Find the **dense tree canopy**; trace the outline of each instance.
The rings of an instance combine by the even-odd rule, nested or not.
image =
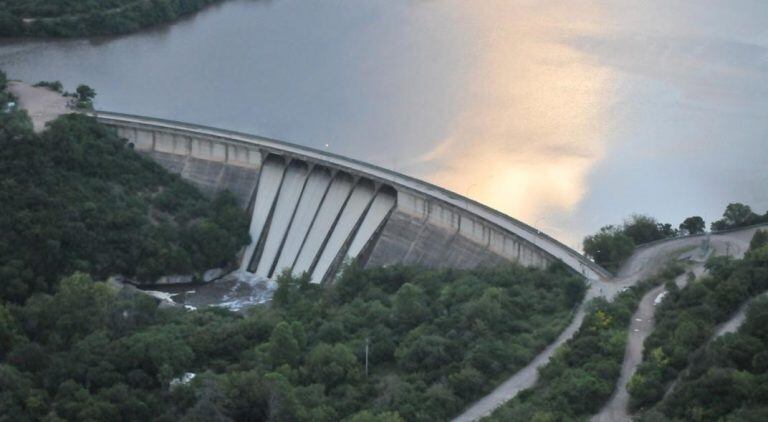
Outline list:
[[[768,299],[763,297],[754,301],[749,308],[746,319],[737,333],[727,334],[715,340],[705,348],[692,356],[688,371],[664,400],[652,410],[645,413],[640,420],[651,422],[667,420],[738,421],[760,421],[768,419],[768,344]]]
[[[0,36],[44,36],[69,37],[118,34],[135,31],[144,27],[174,21],[180,17],[197,11],[208,5],[222,0],[47,0],[2,0],[0,4]]]
[[[676,230],[672,228],[671,224],[665,223],[659,223],[655,218],[639,214],[634,214],[624,222],[623,227],[624,234],[631,238],[636,245],[638,245],[678,235]]]
[[[679,225],[679,229],[682,234],[692,235],[704,233],[706,226],[705,222],[702,217],[698,216],[691,216],[693,217],[688,217]]]
[[[0,234],[0,298],[21,301],[35,291],[48,291],[60,277],[76,271],[83,271],[101,278],[121,274],[142,281],[154,281],[158,276],[172,274],[190,274],[225,265],[248,240],[246,216],[232,195],[225,193],[211,200],[205,198],[193,187],[130,149],[113,133],[90,117],[71,115],[59,118],[41,136],[32,132],[30,123],[23,113],[0,114]]]
[[[585,254],[596,262],[610,271],[616,271],[627,258],[632,255],[635,245],[634,241],[624,233],[623,229],[615,226],[603,226],[598,233],[586,237],[583,242],[583,246]]]
[[[64,280],[53,295],[36,294],[23,305],[5,304],[0,309],[0,413],[14,420],[63,418],[73,420],[226,420],[357,421],[446,420],[526,363],[561,332],[584,293],[584,282],[559,266],[546,271],[511,266],[492,270],[460,271],[433,271],[397,267],[364,271],[351,266],[334,286],[319,286],[286,276],[282,277],[272,307],[253,307],[245,316],[220,309],[193,311],[158,308],[154,300],[126,289],[117,291],[80,273]],[[421,305],[418,322],[403,318],[400,312],[411,312],[413,300]],[[186,372],[198,374],[190,384],[171,383]],[[370,373],[365,376],[365,342],[368,338]]]
[[[723,214],[723,218],[719,220],[712,222],[711,227],[713,231],[718,231],[742,227],[762,223],[768,223],[768,212],[762,216],[753,212],[750,206],[740,203],[729,203]]]

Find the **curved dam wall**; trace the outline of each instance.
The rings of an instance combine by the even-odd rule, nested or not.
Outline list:
[[[611,277],[608,272],[565,245],[521,222],[464,197],[425,182],[356,160],[275,140],[224,130],[164,120],[98,111],[94,116],[130,142],[135,150],[150,157],[170,171],[179,174],[208,194],[227,189],[234,193],[243,207],[250,211],[252,243],[243,252],[240,269],[265,277],[273,277],[286,268],[295,274],[310,273],[312,282],[318,283],[331,279],[343,262],[353,259],[368,267],[404,264],[465,269],[514,261],[529,266],[544,267],[558,259],[590,280]]]

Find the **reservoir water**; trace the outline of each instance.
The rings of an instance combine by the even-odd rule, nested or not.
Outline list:
[[[368,161],[436,183],[497,208],[577,247],[582,236],[637,211],[677,225],[685,216],[701,214],[708,222],[718,217],[728,202],[747,202],[762,214],[768,205],[768,3],[761,1],[666,1],[662,2],[458,0],[417,1],[413,0],[231,0],[209,8],[183,21],[131,35],[107,39],[14,41],[0,44],[0,65],[11,77],[30,81],[60,79],[68,90],[83,82],[97,89],[97,108],[178,120],[266,135]],[[351,189],[340,181],[334,181],[333,192]],[[295,245],[288,245],[301,264],[304,258]],[[274,245],[268,242],[267,254],[274,254]]]

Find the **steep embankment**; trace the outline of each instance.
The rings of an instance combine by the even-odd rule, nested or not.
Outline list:
[[[100,277],[121,274],[139,281],[152,281],[162,275],[196,273],[226,264],[248,240],[246,216],[230,195],[224,194],[210,201],[185,182],[132,151],[113,133],[89,117],[78,115],[64,116],[53,122],[48,130],[39,135],[32,132],[29,120],[22,112],[0,114],[0,236],[0,298],[19,301],[35,291],[47,291],[62,276],[79,270]]]

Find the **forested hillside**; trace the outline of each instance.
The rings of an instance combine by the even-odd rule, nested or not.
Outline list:
[[[200,273],[205,270],[222,266],[233,260],[238,250],[249,241],[247,217],[232,195],[225,193],[211,200],[204,197],[193,187],[132,150],[112,132],[88,116],[70,115],[59,118],[42,134],[33,134],[29,120],[23,112],[0,113],[0,258],[0,299],[21,302],[34,292],[50,292],[60,278],[76,271],[86,272],[98,278],[119,274],[144,282],[151,282],[161,275]]]
[[[135,31],[145,27],[173,21],[181,17],[195,12],[210,4],[215,3],[222,0],[104,0],[100,1],[88,0],[0,0],[0,36],[14,37],[23,36],[39,36],[70,37],[119,34]]]
[[[54,295],[35,295],[23,305],[0,305],[0,377],[0,413],[18,421],[54,416],[68,420],[319,421],[423,421],[446,420],[526,363],[566,326],[585,289],[582,281],[559,266],[546,271],[512,266],[495,270],[461,271],[432,271],[403,268],[367,270],[349,269],[333,286],[317,286],[300,279],[282,278],[271,307],[255,306],[244,316],[213,308],[208,310],[158,309],[152,298],[115,291],[80,274],[65,280]],[[190,384],[171,386],[171,380],[189,371],[198,374]],[[366,371],[366,340],[369,346]]]
[[[746,320],[737,333],[728,334],[717,339],[703,350],[693,355],[688,373],[675,387],[673,391],[652,411],[643,416],[642,421],[653,421],[676,420],[682,421],[695,420],[755,421],[768,421],[768,298],[757,299],[750,307]]]
[[[727,336],[707,346],[715,333],[718,325],[728,320],[744,303],[768,290],[768,247],[765,243],[765,234],[759,230],[753,240],[751,249],[741,261],[726,257],[711,258],[707,265],[710,274],[680,290],[672,288],[656,313],[657,326],[644,343],[643,361],[627,387],[632,397],[630,403],[633,410],[647,411],[645,420],[653,420],[658,411],[672,417],[684,420],[717,420],[733,412],[739,413],[742,407],[765,413],[765,409],[757,409],[768,404],[761,387],[766,382],[762,374],[766,368],[760,361],[764,356],[755,357],[762,349],[763,334],[750,323],[743,327],[743,335]],[[654,408],[665,396],[672,382],[684,375],[683,381],[663,403]],[[750,318],[760,318],[761,301]]]

